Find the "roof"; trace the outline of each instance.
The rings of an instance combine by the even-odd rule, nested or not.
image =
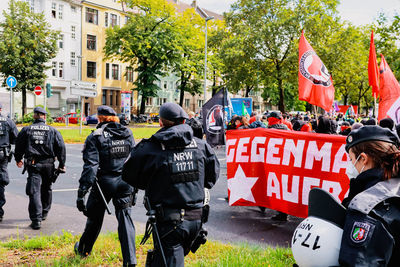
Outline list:
[[[200,7],[196,4],[196,1],[193,1],[192,5],[188,4],[183,2],[179,0],[167,0],[167,1],[176,5],[177,7],[177,11],[179,12],[183,12],[186,10],[194,7],[193,5],[195,5],[195,11],[202,17],[204,18],[213,16],[215,20],[222,20],[224,19],[223,15],[217,13]]]

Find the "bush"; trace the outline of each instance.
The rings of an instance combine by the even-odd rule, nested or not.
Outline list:
[[[22,121],[24,123],[33,123],[34,119],[33,116],[33,112],[32,112],[25,114]],[[51,118],[51,113],[47,107],[46,110],[47,113],[46,118],[46,122],[49,124],[53,123],[54,121],[52,117]],[[43,105],[39,105],[37,106],[43,107]]]

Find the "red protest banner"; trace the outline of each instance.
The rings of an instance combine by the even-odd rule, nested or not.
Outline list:
[[[320,187],[331,193],[339,202],[348,194],[349,180],[345,173],[348,156],[345,150],[345,137],[343,136],[258,128],[253,130],[235,130],[227,131],[226,140],[226,154],[228,183],[229,205],[240,206],[261,206],[287,213],[299,217],[307,217],[308,209],[308,193],[314,187]]]

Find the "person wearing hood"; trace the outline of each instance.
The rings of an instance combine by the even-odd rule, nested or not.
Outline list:
[[[132,205],[133,205],[135,193],[133,187],[123,181],[121,177],[123,166],[135,144],[131,130],[121,125],[115,111],[111,108],[107,106],[98,106],[98,115],[99,123],[96,128],[86,139],[82,153],[84,162],[83,170],[79,182],[78,196],[76,202],[78,210],[82,212],[87,218],[85,229],[79,241],[75,245],[74,249],[76,254],[85,257],[89,255],[101,229],[103,221],[107,203],[112,199],[115,209],[115,213],[118,223],[118,234],[121,246],[123,262],[123,266],[134,266],[137,264],[135,246],[135,228],[130,215]],[[91,187],[91,191],[85,205],[85,196]]]
[[[37,230],[41,228],[41,222],[46,219],[48,213],[51,207],[52,201],[52,184],[54,180],[55,165],[54,167],[55,157],[59,161],[58,172],[65,172],[66,148],[62,136],[56,129],[46,124],[46,110],[41,107],[34,107],[34,121],[32,125],[24,127],[19,133],[16,140],[15,153],[16,164],[20,168],[24,167],[23,174],[27,169],[28,175],[26,189],[26,193],[29,197],[29,207],[28,205],[29,216],[32,222],[30,226],[32,229]],[[23,163],[22,158],[25,159]]]
[[[211,189],[215,184],[219,176],[219,162],[213,149],[204,141],[194,136],[191,127],[184,122],[188,117],[185,111],[178,105],[174,103],[165,103],[160,108],[160,122],[161,129],[148,139],[143,139],[132,151],[129,160],[125,163],[122,176],[124,181],[138,189],[145,190],[145,197],[148,211],[155,210],[156,226],[162,249],[155,239],[155,250],[147,255],[146,266],[184,266],[184,258],[190,251],[195,252],[199,244],[195,242],[204,232],[202,224],[207,221],[206,215],[208,206],[205,202],[206,189]]]
[[[318,119],[317,130],[316,128],[316,133],[331,134],[333,133],[332,124],[330,119],[326,116],[321,115]]]

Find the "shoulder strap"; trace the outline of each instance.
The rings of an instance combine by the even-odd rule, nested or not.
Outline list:
[[[103,124],[102,126],[94,131],[93,130],[93,135],[96,135],[94,136],[98,135],[102,135],[105,127],[106,127],[106,124]]]
[[[376,184],[368,189],[360,193],[353,198],[349,205],[349,209],[356,210],[364,214],[368,214],[380,203],[390,198],[400,198],[400,178],[392,178],[392,179],[385,181],[380,182]]]

